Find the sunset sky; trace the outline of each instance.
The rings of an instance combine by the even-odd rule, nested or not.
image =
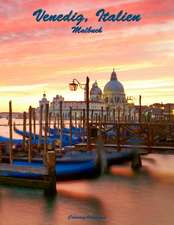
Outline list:
[[[0,111],[8,111],[8,101],[12,99],[15,112],[25,110],[31,105],[36,107],[44,91],[50,101],[56,94],[60,94],[69,100],[79,100],[83,99],[83,89],[76,92],[70,92],[68,88],[68,84],[75,77],[84,83],[87,74],[90,78],[90,85],[96,80],[102,89],[109,79],[114,66],[117,73],[118,79],[123,83],[125,90],[127,96],[134,96],[136,102],[140,93],[142,96],[142,104],[150,104],[154,102],[174,103],[174,0],[75,0],[0,0],[0,107]],[[36,22],[32,14],[37,8],[43,8],[51,14],[56,14],[67,13],[72,10],[82,13],[88,18],[88,22],[81,25],[97,27],[103,26],[103,33],[97,34],[72,34],[71,27],[75,25],[70,22],[62,22],[58,23],[46,22]],[[111,13],[117,13],[121,10],[136,14],[141,14],[142,18],[139,22],[114,22],[98,23],[95,14],[99,8],[103,8]]]

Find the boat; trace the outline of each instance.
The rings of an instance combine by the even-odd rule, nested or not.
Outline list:
[[[86,160],[82,161],[75,162],[65,161],[59,161],[59,163],[56,163],[55,171],[56,173],[56,179],[59,180],[68,180],[84,178],[90,177],[94,177],[94,174],[95,176],[97,171],[96,166],[96,164],[94,160]],[[15,170],[10,170],[0,171],[0,176],[10,177],[38,179],[43,177],[42,173],[37,172],[37,169],[44,169],[43,163],[38,161],[32,162],[23,161],[19,160],[14,160],[12,165],[17,169]],[[27,168],[31,167],[33,171],[34,168],[36,172],[32,172],[29,170],[25,170],[25,166]],[[19,168],[23,168],[20,171]]]
[[[0,136],[0,143],[8,143],[10,140],[8,137]],[[13,137],[12,142],[12,143],[18,145],[22,144],[22,141],[24,140],[20,139],[14,139]]]
[[[70,134],[66,133],[63,133],[62,136],[62,147],[69,146],[70,144]],[[58,135],[52,135],[51,137],[51,135],[47,137],[47,143],[49,144],[53,144],[55,142],[60,142],[61,137],[60,137],[59,133]],[[44,139],[43,135],[40,139],[40,136],[36,134],[35,136],[32,132],[31,134],[31,137],[33,142],[39,143],[40,140],[40,143],[44,143]],[[28,139],[30,136],[30,132],[25,132],[16,128],[15,126],[14,129],[15,133],[16,133],[23,136],[25,135]],[[74,145],[80,143],[82,141],[80,137],[75,137],[77,136],[72,135],[72,145]]]
[[[55,171],[56,173],[56,179],[59,180],[68,180],[86,178],[93,178],[97,176],[101,173],[102,163],[99,157],[99,155],[95,152],[76,152],[78,153],[70,154],[70,153],[61,158],[57,158],[56,161]],[[128,151],[118,152],[113,151],[109,152],[106,152],[105,157],[106,163],[108,168],[114,165],[116,165],[124,163],[131,161],[133,156],[133,152],[132,151]],[[0,172],[0,176],[5,176],[23,178],[30,178],[34,179],[34,178],[38,179],[42,177],[42,174],[38,173],[33,173],[28,170],[25,171],[25,168],[23,171],[16,169],[17,170],[7,171],[2,171]],[[38,168],[43,168],[43,163],[41,159],[40,160],[36,159],[31,162],[29,162],[25,159],[22,159],[18,160],[14,160],[12,165],[18,168],[22,167],[23,168],[27,167],[31,167],[37,171]]]
[[[20,138],[16,139],[18,138],[12,138],[12,143],[15,145],[22,145],[23,141],[24,140]],[[10,138],[2,136],[0,136],[0,143],[8,143],[10,142]],[[41,140],[37,139],[32,139],[31,142],[33,144],[40,144],[38,143],[44,144],[44,138],[41,138]],[[55,138],[47,138],[47,144],[53,144],[57,139]],[[29,142],[29,139],[27,139],[26,142]]]
[[[83,128],[72,127],[72,136],[76,136],[76,137],[78,136],[79,137],[83,134],[84,130]],[[53,136],[55,136],[60,135],[60,129],[56,128],[48,128],[48,133]],[[63,128],[62,129],[62,133],[65,135],[70,135],[70,128],[65,128],[67,127]]]

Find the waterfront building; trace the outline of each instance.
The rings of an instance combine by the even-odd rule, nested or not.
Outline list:
[[[110,80],[108,81],[104,87],[103,92],[101,89],[98,85],[97,81],[94,82],[90,90],[90,104],[89,116],[90,114],[90,117],[92,112],[94,116],[101,114],[101,109],[103,109],[103,115],[106,115],[108,112],[110,117],[111,117],[115,114],[115,118],[119,117],[120,120],[125,119],[129,117],[133,117],[134,113],[134,109],[133,104],[129,104],[126,97],[123,84],[119,81],[116,73],[114,69],[113,70],[110,76]],[[56,95],[52,100],[49,105],[50,105],[50,112],[51,112],[53,116],[55,116],[60,113],[60,102],[62,102],[62,108],[64,119],[68,119],[69,117],[69,111],[71,106],[74,113],[75,111],[78,119],[82,114],[83,109],[86,109],[85,92],[84,93],[84,100],[82,101],[69,101],[65,100],[63,96],[59,95]],[[39,106],[42,105],[48,104],[49,101],[46,99],[46,95],[44,94],[43,98],[39,101]]]

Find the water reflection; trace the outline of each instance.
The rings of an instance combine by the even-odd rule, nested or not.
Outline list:
[[[173,164],[174,160],[174,155],[167,156],[165,155],[151,154],[153,155],[143,156],[142,158],[142,162],[143,166],[140,170],[136,171],[132,170],[130,165],[124,166],[113,166],[110,170],[110,174],[117,180],[128,180],[128,182],[134,181],[149,182],[156,182],[158,179],[162,181],[163,179],[166,181],[173,183],[174,181],[174,168]]]
[[[5,208],[11,211],[11,215],[15,217],[15,221],[12,222],[9,218],[5,221],[8,221],[8,224],[19,225],[26,221],[30,224],[34,225],[37,224],[48,225],[57,224],[57,220],[62,224],[70,224],[69,215],[78,216],[100,216],[105,217],[103,205],[101,200],[94,196],[92,196],[88,193],[79,194],[75,192],[63,190],[59,190],[57,195],[54,197],[49,197],[45,196],[41,190],[35,190],[24,188],[9,187],[1,186],[0,205],[1,217],[7,217],[7,212],[5,212]],[[82,222],[82,220],[74,220],[73,222],[77,224]],[[105,225],[105,219],[99,222],[101,225]],[[92,221],[90,220],[83,221],[83,223],[88,224]]]
[[[63,225],[75,224],[79,225],[83,224],[88,225],[94,224],[105,225],[152,225],[174,225],[174,206],[173,202],[174,196],[174,155],[158,155],[152,154],[147,156],[143,156],[143,167],[140,171],[135,173],[131,170],[130,165],[116,167],[115,165],[109,173],[98,179],[94,180],[75,181],[57,184],[58,195],[54,198],[48,198],[44,196],[43,191],[24,188],[9,187],[5,186],[0,186],[0,211],[1,225],[54,225],[58,224]],[[92,215],[105,216],[106,220],[99,221],[91,220],[68,220],[68,215]],[[4,134],[4,130],[0,127],[0,131]]]

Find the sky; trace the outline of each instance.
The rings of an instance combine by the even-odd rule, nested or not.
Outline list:
[[[135,103],[136,103],[140,94],[142,95],[142,104],[151,104],[155,102],[174,103],[174,7],[173,0],[75,0],[25,0],[0,0],[0,111],[8,111],[8,101],[12,99],[14,111],[22,111],[27,110],[29,105],[37,107],[44,91],[50,101],[57,94],[64,96],[66,100],[83,100],[83,89],[76,92],[71,92],[68,87],[73,78],[77,78],[80,82],[84,83],[86,76],[90,76],[90,86],[96,79],[102,90],[109,79],[114,67],[119,80],[124,85],[126,96],[133,96]],[[92,26],[95,28],[103,26],[103,33],[95,34],[75,34],[71,32],[71,27],[75,25],[70,22],[37,22],[32,15],[39,7],[51,14],[65,14],[72,10],[83,14],[88,18],[88,22],[81,24],[83,27]],[[141,14],[142,19],[138,22],[111,22],[99,23],[95,14],[101,7],[112,14],[117,14],[121,9],[129,13]]]

